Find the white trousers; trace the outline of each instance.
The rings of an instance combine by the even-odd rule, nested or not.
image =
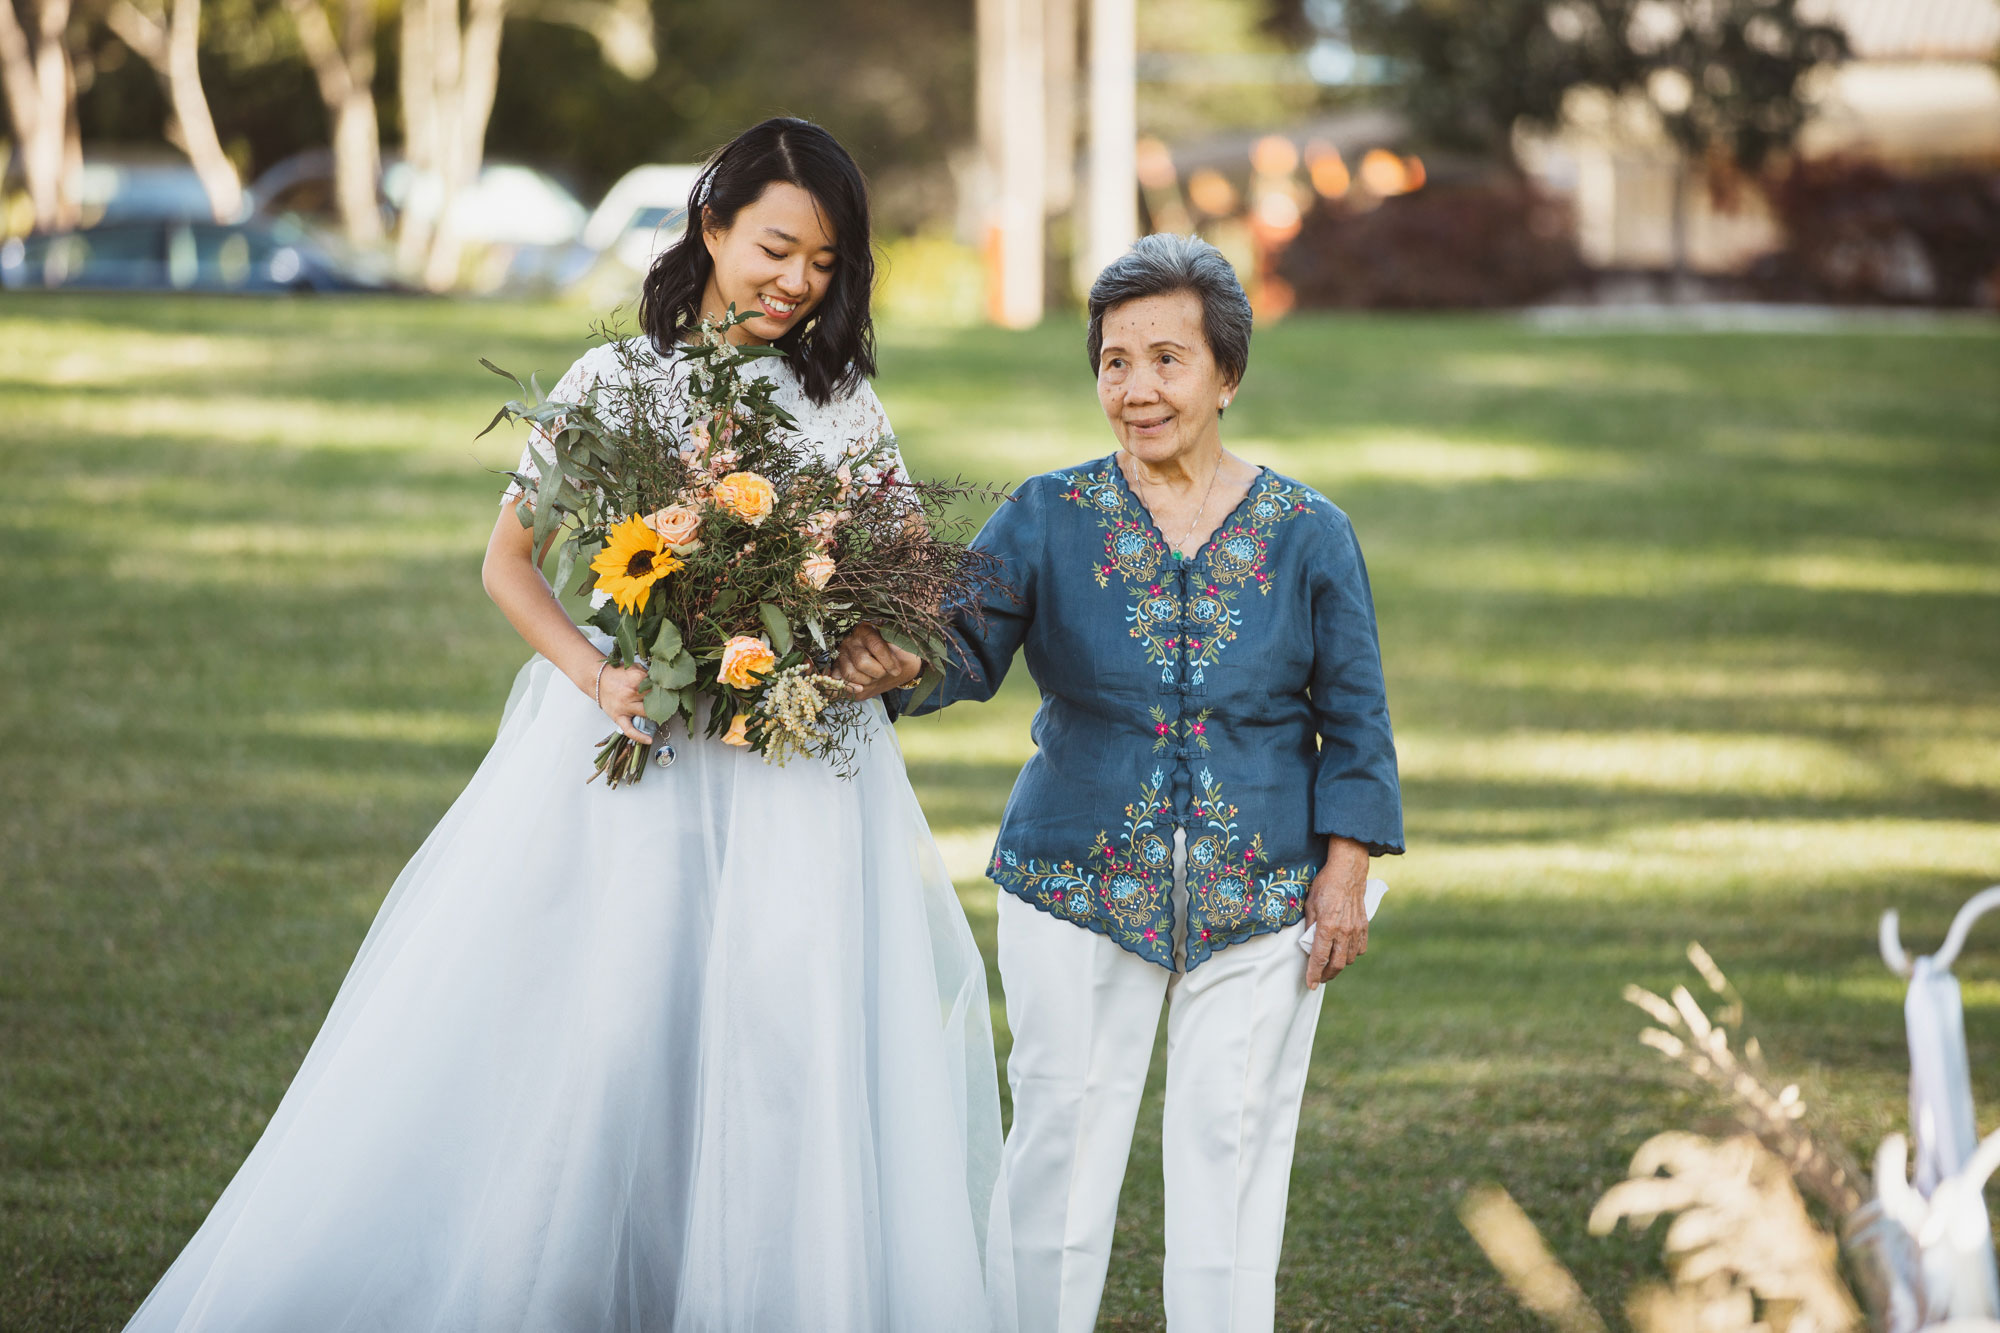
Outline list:
[[[1165,1219],[1164,1305],[1171,1333],[1261,1333],[1274,1325],[1275,1288],[1298,1115],[1324,989],[1306,990],[1301,924],[1218,950],[1191,973],[1170,973],[1100,936],[999,893],[998,955],[1014,1042],[1008,1065],[1014,1117],[1001,1162],[1012,1218],[1021,1333],[1086,1333],[1094,1328],[1108,1265],[1118,1199],[1164,1000],[1168,1017],[1168,1061],[1163,1128]]]

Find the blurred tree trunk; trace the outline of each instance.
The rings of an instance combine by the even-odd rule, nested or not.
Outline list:
[[[431,290],[445,290],[457,282],[462,246],[452,214],[455,201],[478,177],[483,159],[483,143],[497,85],[500,45],[507,0],[467,0],[462,16],[458,0],[405,0],[402,15],[401,79],[406,136],[405,151],[413,176],[402,210],[398,246],[399,262]]]
[[[76,86],[73,65],[63,39],[70,15],[70,0],[30,0],[29,9],[35,32],[32,42],[23,27],[12,0],[0,0],[0,79],[39,230],[72,226],[79,220],[79,205],[75,195],[77,172],[69,168],[80,167],[80,143],[76,128]]]
[[[1139,236],[1137,205],[1136,0],[1091,0],[1089,14],[1089,53],[1088,190],[1086,205],[1085,271],[1093,277],[1124,252]]]
[[[201,0],[168,0],[169,9],[160,17],[140,10],[131,0],[116,0],[105,16],[114,33],[156,71],[169,98],[166,138],[187,155],[202,183],[216,221],[230,221],[241,215],[244,199],[240,178],[221,147],[200,78],[198,63]]]
[[[1683,151],[1677,158],[1673,171],[1670,222],[1671,267],[1676,300],[1685,292],[1689,271],[1689,254],[1690,172],[1686,155]]]
[[[1039,324],[1044,312],[1044,251],[1046,156],[1043,0],[977,0],[977,101],[986,196],[985,244],[989,316],[1004,327],[1023,328]]]
[[[380,159],[378,116],[372,85],[375,67],[375,12],[372,0],[345,0],[342,29],[337,39],[327,11],[318,0],[285,0],[332,122],[331,144],[336,201],[347,237],[358,245],[378,242],[383,235],[377,194]]]

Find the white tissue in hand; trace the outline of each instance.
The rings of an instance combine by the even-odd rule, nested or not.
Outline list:
[[[1366,883],[1364,897],[1364,907],[1367,918],[1372,920],[1388,887],[1385,881],[1371,877]],[[1308,922],[1298,941],[1301,950],[1310,954],[1315,939],[1316,923]]]

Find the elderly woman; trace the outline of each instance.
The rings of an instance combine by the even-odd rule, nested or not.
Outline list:
[[[1164,1298],[1169,1328],[1197,1333],[1271,1328],[1294,1137],[1323,989],[1367,948],[1365,889],[1369,857],[1403,851],[1398,779],[1369,585],[1349,519],[1311,488],[1225,451],[1220,427],[1247,369],[1252,314],[1234,271],[1214,248],[1195,238],[1152,235],[1104,270],[1089,293],[1088,354],[1117,452],[1024,482],[975,543],[1004,561],[1011,593],[959,618],[944,683],[910,712],[992,697],[1019,649],[1043,697],[1032,731],[1037,745],[1010,798],[987,874],[999,884],[999,960],[1014,1043],[1008,1069],[1015,1114],[1004,1157],[1023,1330],[1090,1330],[1095,1324],[1129,1147],[1164,1000],[1169,1025],[1163,1146],[1166,1199]],[[913,675],[917,659],[864,638],[843,654],[849,679],[879,688]]]

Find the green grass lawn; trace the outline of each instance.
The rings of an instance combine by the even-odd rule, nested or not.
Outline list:
[[[1377,867],[1393,886],[1369,955],[1330,992],[1301,1128],[1279,1309],[1284,1330],[1531,1329],[1453,1215],[1469,1186],[1504,1183],[1613,1321],[1625,1287],[1655,1266],[1660,1234],[1589,1237],[1584,1214],[1650,1132],[1721,1123],[1632,1039],[1642,1023],[1618,990],[1690,979],[1683,947],[1702,939],[1745,993],[1772,1063],[1858,1154],[1905,1118],[1900,989],[1872,953],[1876,916],[1897,906],[1912,946],[1930,947],[1963,897],[2000,877],[2000,329],[1806,335],[1543,334],[1503,318],[1299,319],[1262,332],[1226,438],[1241,454],[1315,484],[1351,514],[1370,560],[1404,770],[1411,855]],[[514,304],[5,298],[0,318],[0,1110],[0,1329],[116,1329],[180,1249],[273,1110],[394,874],[477,766],[524,648],[478,589],[477,564],[518,435],[472,440],[505,389],[474,358],[554,378],[587,343],[584,312]],[[1005,481],[1109,451],[1075,328],[1024,334],[886,329],[879,388],[917,469]],[[997,703],[902,725],[912,772],[981,937],[990,945],[993,890],[977,874],[1026,741],[1033,689],[1020,672]],[[1130,1169],[1102,1327],[1160,1328],[1159,1065]],[[2000,926],[1976,936],[1961,965],[1984,1129],[2000,1125]]]

